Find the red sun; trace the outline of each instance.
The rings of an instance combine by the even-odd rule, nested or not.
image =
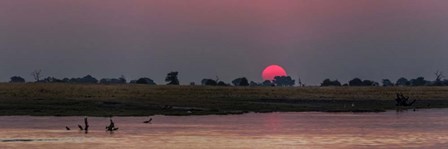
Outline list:
[[[285,69],[280,66],[276,65],[271,65],[267,67],[263,70],[262,75],[263,80],[268,80],[272,81],[277,76],[287,76],[287,74],[285,70]]]

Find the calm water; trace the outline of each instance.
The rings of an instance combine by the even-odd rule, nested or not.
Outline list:
[[[142,124],[146,117],[114,117],[116,125],[120,130],[112,134],[107,133],[103,130],[108,123],[108,118],[90,117],[91,131],[87,134],[77,131],[76,124],[83,124],[83,117],[46,117],[12,116],[0,117],[0,148],[70,148],[76,149],[85,148],[174,148],[441,148],[448,147],[448,109],[434,109],[430,110],[422,110],[415,112],[410,111],[398,113],[394,111],[379,113],[321,113],[315,112],[293,113],[274,113],[234,115],[226,116],[189,116],[185,117],[155,116],[152,124]],[[64,129],[66,125],[72,128],[71,132]]]

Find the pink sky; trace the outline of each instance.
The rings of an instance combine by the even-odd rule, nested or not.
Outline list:
[[[430,78],[436,70],[448,71],[447,55],[448,19],[448,1],[438,0],[340,0],[336,1],[322,0],[192,0],[185,1],[153,0],[82,0],[72,1],[50,0],[1,0],[0,8],[0,80],[4,81],[13,75],[21,75],[29,78],[29,72],[35,69],[43,69],[46,75],[61,77],[74,77],[90,74],[99,77],[117,77],[123,75],[133,78],[146,76],[161,82],[168,71],[176,70],[181,72],[181,81],[185,83],[218,76],[227,82],[244,75],[252,80],[261,81],[260,74],[263,68],[271,64],[282,65],[292,77],[300,76],[305,83],[316,84],[326,78],[346,80],[356,77],[378,80],[385,78],[396,79],[401,76],[410,77],[424,76]]]

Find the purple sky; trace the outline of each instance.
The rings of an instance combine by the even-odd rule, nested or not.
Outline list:
[[[263,68],[271,64],[282,65],[293,78],[300,76],[304,84],[319,84],[324,78],[338,79],[344,82],[355,77],[379,81],[384,78],[395,80],[401,76],[412,78],[420,76],[433,79],[433,73],[438,70],[448,72],[448,1],[443,0],[293,0],[148,0],[0,0],[0,81],[7,81],[12,75],[20,75],[30,81],[33,69],[42,69],[45,76],[66,77],[79,77],[90,74],[99,78],[126,76],[129,80],[144,76],[152,78],[158,83],[162,83],[167,71],[180,71],[181,83],[198,82],[203,78],[218,78],[228,82],[237,77],[246,76],[251,80],[260,81]]]

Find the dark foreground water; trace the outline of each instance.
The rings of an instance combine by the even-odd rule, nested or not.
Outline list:
[[[273,113],[220,116],[187,116],[183,117],[163,116],[154,116],[152,124],[141,123],[148,117],[113,117],[119,131],[111,134],[104,131],[105,126],[109,123],[108,118],[94,117],[89,118],[91,128],[88,134],[78,131],[77,124],[83,124],[83,117],[44,117],[22,116],[10,116],[0,117],[0,148],[36,149],[61,148],[75,149],[90,148],[124,149],[137,148],[276,148],[444,148],[448,147],[448,109],[433,109],[429,110],[420,110],[416,112],[411,111],[398,113],[394,111],[379,113],[324,113],[314,112],[292,113]],[[69,126],[72,130],[67,132],[64,126]]]

